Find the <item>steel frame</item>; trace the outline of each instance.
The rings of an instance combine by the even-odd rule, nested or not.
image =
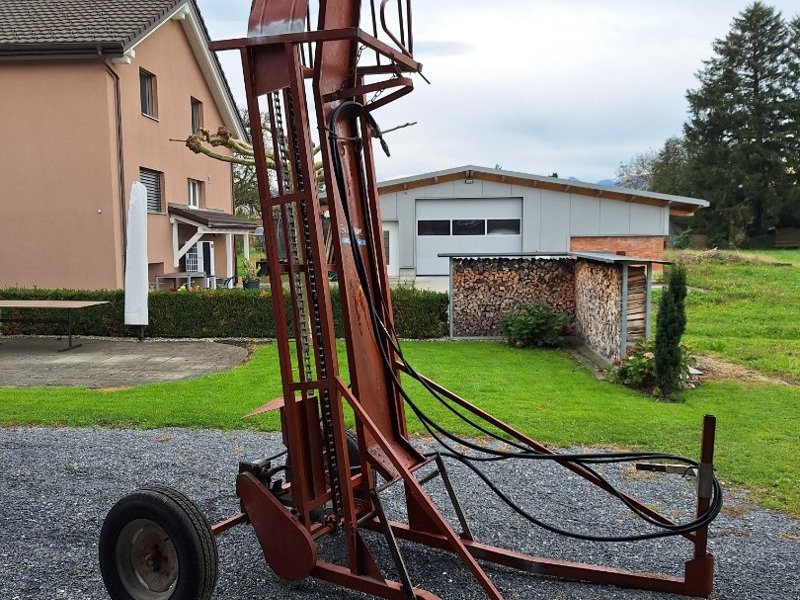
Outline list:
[[[413,82],[403,74],[422,70],[412,55],[411,6],[398,1],[400,35],[393,34],[386,25],[386,0],[378,8],[372,0],[373,36],[358,28],[359,0],[321,0],[317,30],[297,31],[211,43],[212,50],[238,50],[242,58],[272,290],[283,290],[285,276],[289,282],[289,303],[281,292],[271,294],[284,396],[253,412],[280,409],[283,435],[288,450],[290,482],[281,487],[283,502],[253,473],[240,473],[236,486],[244,511],[212,526],[216,535],[245,522],[251,523],[270,567],[281,577],[294,580],[310,576],[391,600],[435,600],[438,595],[413,587],[396,543],[398,538],[449,551],[459,557],[490,599],[503,599],[477,559],[537,573],[585,581],[707,597],[713,584],[713,557],[707,551],[707,526],[685,536],[695,548],[682,577],[626,571],[602,566],[529,556],[475,541],[440,458],[427,459],[407,439],[404,405],[394,381],[406,368],[397,361],[389,374],[380,356],[396,357],[391,347],[372,332],[370,311],[377,310],[385,323],[392,323],[389,283],[384,264],[379,201],[370,136],[367,114],[411,91]],[[314,174],[313,153],[306,93],[308,79],[319,131],[331,224],[334,265],[328,263]],[[462,531],[456,532],[426,493],[416,471],[434,461],[454,506]],[[548,449],[430,380],[425,381],[440,394],[534,451],[552,453]],[[338,278],[349,367],[349,382],[342,374],[337,363],[333,314],[328,276],[332,269]],[[255,0],[253,10],[260,32],[300,14],[297,0]],[[390,522],[382,509],[375,472],[391,484],[404,484],[409,523]],[[361,530],[378,531],[385,536],[403,582],[386,580],[363,540]],[[275,176],[277,195],[271,193],[258,98],[270,97],[268,112],[273,154],[286,160]],[[343,566],[320,560],[316,553],[316,539],[331,534],[343,535],[347,550]],[[360,467],[354,471],[349,467],[344,415],[346,405],[355,415]],[[333,123],[336,143],[328,143],[328,122],[339,105],[352,99],[366,106],[362,114]],[[713,463],[714,418],[706,417],[702,441],[702,463],[708,467]],[[383,299],[380,306],[371,305],[359,279],[353,251],[362,253],[371,295]],[[608,491],[608,485],[579,464],[565,463],[567,469]],[[342,197],[334,180],[333,154],[341,156],[347,197]],[[375,65],[359,66],[360,47],[374,51]],[[630,497],[632,504],[663,524],[671,521]],[[278,237],[296,250],[280,261]],[[708,508],[710,494],[700,493],[698,516]],[[283,138],[281,109],[289,112],[289,133]],[[378,40],[378,20],[395,46]],[[352,240],[344,209],[346,203],[357,238]],[[369,103],[367,94],[393,90]],[[281,226],[276,229],[272,212],[281,213]],[[364,78],[384,75],[385,79],[367,84]]]

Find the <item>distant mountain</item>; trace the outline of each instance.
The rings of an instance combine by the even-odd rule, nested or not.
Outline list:
[[[605,179],[598,181],[595,185],[605,186],[608,187],[612,187],[616,186],[616,181],[613,179]],[[567,181],[570,181],[587,183],[573,176],[567,177]]]
[[[596,185],[599,185],[609,187],[614,187],[617,185],[616,180],[612,179],[604,179],[597,182]]]

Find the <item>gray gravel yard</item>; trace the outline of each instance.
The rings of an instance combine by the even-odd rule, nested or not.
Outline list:
[[[239,506],[232,485],[239,460],[261,458],[282,448],[278,434],[163,429],[146,431],[91,429],[0,429],[0,599],[107,599],[98,569],[97,540],[105,513],[122,495],[147,483],[162,483],[177,488],[193,499],[212,522],[234,514]],[[726,509],[712,526],[710,547],[717,559],[716,588],[713,599],[800,599],[800,521],[753,505],[742,492],[726,490]],[[544,556],[603,563],[636,570],[661,570],[678,575],[691,549],[682,538],[622,544],[597,544],[566,539],[535,529],[509,511],[458,463],[450,465],[450,473],[478,540]],[[580,483],[564,469],[548,463],[532,462],[495,464],[485,468],[500,486],[537,516],[560,527],[611,534],[641,530],[639,524],[591,487]],[[266,566],[250,527],[241,526],[219,536],[220,572],[215,598],[229,600],[282,598],[316,600],[348,600],[366,597],[313,579],[294,584],[279,581]],[[677,596],[562,581],[518,573],[508,569],[487,565],[487,571],[508,600],[561,599],[669,599]],[[470,575],[450,555],[403,543],[402,548],[414,582],[448,600],[485,599]],[[604,474],[662,512],[684,518],[693,498],[693,487],[678,476],[641,475],[626,467],[606,467]],[[384,495],[391,518],[403,518],[398,485]],[[383,540],[369,534],[367,542],[394,578]],[[444,509],[448,503],[438,478],[425,487]],[[324,540],[319,553],[329,559],[335,557],[338,539]]]

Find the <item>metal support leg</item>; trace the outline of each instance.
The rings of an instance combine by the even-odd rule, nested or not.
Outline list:
[[[440,454],[436,453],[436,460],[441,477],[451,501],[462,529],[461,537],[468,540],[474,540],[474,538],[450,480],[443,461]]]
[[[377,492],[373,490],[371,496],[382,530],[389,546],[390,552],[398,570],[402,583],[405,596],[407,600],[415,600],[415,595],[408,571],[403,559],[396,539],[385,513],[384,509]]]
[[[707,551],[708,531],[708,524],[695,531],[693,558],[685,564],[686,593],[695,596],[707,597],[713,589],[714,557]],[[697,516],[701,516],[709,509],[712,492],[713,468],[716,420],[713,415],[705,415],[703,423],[703,432],[701,444],[701,458],[698,470],[697,483],[698,487]]]
[[[68,317],[68,344],[67,348],[63,348],[58,350],[60,352],[67,351],[72,349],[77,348],[82,346],[82,344],[73,345],[73,311],[72,307],[67,309]]]

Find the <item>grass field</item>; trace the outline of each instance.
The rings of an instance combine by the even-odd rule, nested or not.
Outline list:
[[[590,373],[561,351],[517,350],[492,342],[413,341],[404,343],[405,353],[420,371],[529,435],[555,446],[586,445],[631,447],[697,456],[702,415],[712,413],[718,417],[717,464],[723,481],[747,486],[764,505],[800,515],[800,419],[800,386],[729,382],[708,382],[683,394],[682,403],[660,404],[620,386],[594,380]],[[0,425],[95,426],[155,428],[165,426],[203,428],[275,430],[279,425],[275,413],[246,420],[241,416],[281,394],[276,348],[271,344],[258,348],[247,363],[233,370],[192,380],[107,391],[66,388],[0,388]],[[800,252],[770,252],[765,256],[792,264],[785,266],[738,263],[705,263],[688,265],[689,285],[704,290],[689,294],[687,342],[699,351],[789,379],[800,378],[800,315],[798,307]],[[475,433],[411,385],[412,393],[438,421],[461,434]],[[426,433],[415,419],[409,418],[413,433]]]
[[[754,255],[788,264],[760,264],[716,262],[690,263],[686,266],[688,284],[703,291],[690,291],[687,301],[688,326],[685,341],[699,353],[709,353],[766,373],[780,375],[787,379],[800,381],[800,251],[762,251]]]
[[[720,472],[725,481],[747,485],[765,505],[800,514],[800,490],[796,484],[800,466],[800,457],[795,451],[800,429],[796,416],[800,408],[800,388],[729,383],[708,383],[685,394],[684,403],[660,404],[620,386],[595,380],[587,370],[560,351],[516,350],[494,342],[412,342],[404,343],[406,355],[421,371],[526,433],[549,444],[563,447],[575,444],[606,446],[617,445],[697,456],[701,421],[704,413],[716,413],[718,420],[717,453]],[[248,363],[233,370],[188,381],[142,386],[125,390],[103,391],[67,388],[0,389],[1,423],[83,426],[186,427],[277,429],[275,413],[246,420],[240,416],[281,394],[276,347],[271,344],[259,348]],[[440,423],[467,436],[476,433],[412,385],[411,392]],[[425,433],[416,419],[409,418],[413,433]]]

